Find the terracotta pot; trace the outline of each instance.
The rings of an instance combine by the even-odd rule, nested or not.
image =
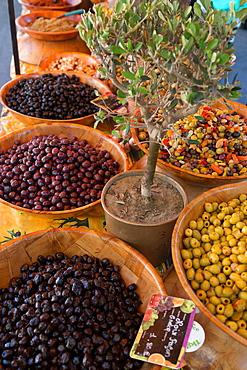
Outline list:
[[[201,186],[214,187],[219,186],[230,183],[243,182],[241,181],[247,180],[247,175],[237,176],[218,176],[198,174],[194,172],[181,168],[175,166],[160,159],[157,160],[157,165],[164,170],[169,174],[177,176],[189,183]],[[227,100],[226,101],[232,109],[231,110],[225,105],[223,101],[217,101],[210,105],[210,106],[223,109],[226,109],[230,112],[237,112],[247,118],[247,109],[245,105],[233,101]],[[132,136],[135,142],[142,151],[147,155],[149,151],[138,138],[138,128],[132,128],[131,131]],[[130,109],[134,112],[134,106],[133,101],[130,101]]]
[[[30,264],[37,260],[38,255],[53,255],[58,252],[63,252],[69,256],[86,254],[100,258],[109,258],[111,262],[119,266],[122,277],[128,286],[132,283],[136,283],[139,296],[142,303],[140,307],[140,312],[144,313],[151,295],[156,294],[167,295],[166,289],[160,276],[154,267],[138,252],[122,241],[115,238],[109,235],[85,229],[66,228],[64,229],[51,229],[44,231],[35,232],[19,238],[15,241],[9,242],[5,244],[4,248],[0,248],[0,269],[1,273],[0,288],[7,287],[10,279],[16,276],[20,276],[20,269],[22,265],[26,263]],[[161,368],[151,364],[143,363],[142,370],[156,370]]]
[[[195,292],[192,288],[187,278],[185,270],[183,266],[183,261],[181,255],[181,249],[184,248],[183,242],[185,229],[188,228],[189,223],[191,220],[195,220],[203,214],[205,202],[215,202],[219,203],[228,201],[238,197],[241,194],[247,194],[247,184],[243,183],[238,184],[231,184],[218,187],[209,190],[198,196],[187,205],[181,213],[174,227],[172,238],[172,256],[175,269],[178,277],[184,289],[189,296],[196,304],[200,310],[202,312],[215,324],[214,335],[220,338],[221,332],[222,330],[243,345],[247,346],[247,339],[245,339],[235,332],[233,331],[224,324],[211,313],[197,296]],[[237,366],[233,368],[238,368]],[[232,352],[236,354],[236,352]],[[246,355],[245,360],[246,362]]]
[[[172,218],[156,224],[151,224],[129,221],[116,216],[111,212],[109,210],[106,204],[106,195],[112,185],[117,182],[117,181],[130,176],[142,175],[143,171],[131,171],[114,176],[105,186],[102,192],[101,201],[105,214],[107,232],[126,242],[139,251],[156,267],[163,263],[170,255],[170,244],[172,232],[175,223],[178,216]],[[155,176],[172,185],[181,195],[183,200],[184,206],[187,204],[187,195],[179,183],[166,175],[156,171]]]
[[[78,208],[59,212],[49,211],[36,211],[16,206],[0,198],[0,214],[8,216],[2,218],[0,224],[0,244],[5,242],[9,239],[35,231],[52,228],[71,227],[88,227],[97,231],[104,231],[103,218],[104,213],[99,199],[92,203]],[[28,141],[34,136],[47,135],[54,134],[60,137],[64,136],[69,137],[75,136],[80,140],[85,139],[94,147],[100,149],[104,149],[111,153],[113,157],[120,165],[119,170],[120,172],[128,170],[128,160],[126,154],[118,143],[107,135],[98,130],[81,125],[69,124],[60,125],[58,124],[44,124],[42,125],[35,125],[15,131],[0,138],[0,144],[1,150],[5,151],[13,145],[15,140]]]

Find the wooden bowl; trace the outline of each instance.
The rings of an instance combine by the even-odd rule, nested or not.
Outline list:
[[[148,303],[148,301],[152,294],[158,294],[167,295],[166,290],[159,274],[147,259],[134,249],[129,246],[122,241],[107,234],[97,233],[91,230],[81,229],[67,228],[65,229],[53,229],[32,233],[19,238],[15,241],[9,242],[5,244],[4,248],[0,249],[0,264],[1,276],[0,287],[7,287],[11,277],[20,277],[20,267],[26,263],[30,264],[37,260],[38,255],[53,255],[57,252],[63,252],[69,256],[86,254],[100,258],[109,258],[111,262],[120,267],[120,272],[126,284],[136,283],[138,288],[137,291],[142,302],[140,308],[140,312],[144,313]],[[145,363],[144,362],[142,370],[154,370],[161,367]]]
[[[230,336],[238,341],[238,342],[247,346],[247,340],[245,339],[235,332],[231,330],[214,316],[199,299],[190,285],[186,276],[185,270],[183,266],[183,262],[180,251],[183,247],[183,243],[184,233],[191,220],[195,220],[200,217],[204,210],[204,204],[207,202],[217,202],[219,203],[227,201],[237,197],[241,194],[247,194],[247,184],[243,183],[236,184],[231,184],[218,187],[209,190],[198,196],[187,205],[181,213],[174,227],[172,237],[172,242],[171,246],[173,263],[178,277],[184,289],[189,296],[195,303],[201,312],[202,312],[216,325],[214,334],[220,336],[221,329]]]
[[[39,65],[40,69],[43,71],[50,71],[53,69],[49,67],[52,62],[54,62],[58,61],[62,58],[69,58],[67,57],[77,58],[81,61],[82,65],[88,67],[87,71],[74,71],[77,73],[84,73],[88,75],[95,75],[97,69],[100,64],[95,58],[88,54],[77,52],[79,53],[73,52],[61,52],[63,53],[59,53],[53,54],[42,59]],[[59,69],[60,73],[63,69]],[[63,70],[66,72],[66,69]]]
[[[57,4],[56,4],[51,0],[46,0],[42,1],[38,0],[27,0],[21,1],[23,0],[18,0],[19,3],[27,9],[33,12],[34,11],[56,10],[65,11],[67,12],[75,10],[79,8],[82,2],[82,0],[66,0],[64,1],[64,5],[61,5],[61,2]],[[43,4],[45,5],[40,5]]]
[[[38,78],[47,73],[48,72],[42,71],[41,72],[31,73],[19,76],[14,79],[3,85],[0,91],[0,100],[3,105],[8,109],[13,116],[26,125],[32,125],[49,122],[65,124],[66,123],[73,123],[87,125],[91,125],[95,121],[94,114],[82,117],[66,120],[52,119],[48,119],[29,116],[18,112],[8,107],[6,100],[6,95],[10,89],[18,83],[22,79]],[[111,92],[110,88],[100,80],[90,76],[80,73],[66,72],[66,75],[70,76],[74,75],[78,76],[81,82],[91,86],[99,91],[100,94]],[[58,72],[54,71],[50,72],[53,75],[58,75],[64,72]]]
[[[87,205],[75,209],[59,211],[41,211],[41,212],[16,206],[0,198],[0,213],[9,215],[7,217],[3,217],[1,221],[0,234],[0,245],[4,240],[11,230],[18,231],[18,235],[40,230],[65,226],[85,225],[98,231],[103,231],[103,222],[97,220],[102,219],[103,215],[100,199]],[[115,161],[119,162],[119,172],[127,171],[129,167],[127,156],[120,145],[114,139],[98,130],[86,126],[73,124],[40,124],[17,130],[12,133],[7,134],[0,138],[0,148],[4,151],[11,147],[17,139],[23,142],[29,141],[34,135],[47,135],[54,134],[60,137],[71,137],[76,136],[79,140],[86,139],[91,145],[97,149],[104,149],[110,152]],[[94,218],[90,219],[92,213]],[[80,220],[86,220],[84,223]]]
[[[247,174],[240,176],[227,176],[223,177],[219,176],[206,175],[195,173],[194,172],[177,167],[160,159],[158,159],[157,165],[164,170],[170,174],[175,175],[184,180],[190,183],[201,186],[212,187],[219,186],[230,183],[243,182],[241,181],[247,180]],[[230,113],[234,111],[239,113],[246,117],[247,117],[247,109],[245,105],[235,102],[227,100],[228,104],[232,107],[231,111],[222,101],[218,101],[210,106],[223,109],[227,109]],[[135,142],[142,151],[147,155],[149,151],[143,145],[138,138],[138,128],[132,128],[131,130],[132,136]]]
[[[27,34],[32,37],[40,40],[51,41],[60,41],[65,40],[72,39],[79,35],[79,30],[73,27],[71,31],[51,32],[43,32],[32,30],[28,27],[28,23],[35,21],[36,18],[40,17],[55,18],[66,13],[67,12],[61,11],[53,10],[47,11],[40,11],[34,12],[19,16],[15,21],[16,25],[22,32]],[[66,19],[73,21],[79,24],[82,15],[78,14],[76,15],[67,16]]]

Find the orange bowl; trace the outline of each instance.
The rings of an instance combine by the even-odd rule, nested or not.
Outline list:
[[[49,71],[53,70],[60,71],[73,71],[73,62],[73,58],[78,58],[81,64],[81,70],[75,69],[74,72],[80,73],[84,73],[88,75],[95,75],[97,69],[100,64],[96,59],[88,54],[77,52],[60,52],[62,53],[57,53],[46,57],[42,59],[39,65],[40,69],[43,71]],[[65,59],[67,58],[71,58],[72,62],[67,64],[68,65],[63,68],[61,67],[65,64],[60,64],[59,66],[58,62],[63,58]],[[57,69],[51,68],[51,64],[55,65],[54,64],[56,61],[58,65]]]
[[[15,205],[0,197],[0,213],[8,215],[1,220],[0,235],[0,246],[4,241],[10,230],[18,231],[19,235],[24,235],[33,231],[44,230],[48,228],[61,228],[61,225],[79,227],[83,225],[101,231],[103,230],[102,224],[103,224],[102,218],[103,212],[101,208],[101,200],[98,199],[86,205],[78,207],[74,209],[55,211],[48,210],[41,211],[29,209]],[[66,137],[70,138],[75,137],[80,141],[85,139],[95,150],[107,150],[115,161],[119,164],[118,172],[126,172],[129,168],[129,164],[127,156],[123,149],[113,138],[98,130],[83,125],[73,124],[63,124],[49,123],[47,124],[40,124],[22,128],[5,135],[0,138],[0,147],[2,151],[6,151],[13,146],[15,142],[19,140],[22,144],[29,141],[36,136],[42,136],[55,135],[59,137]]]
[[[75,28],[70,31],[58,32],[44,32],[33,30],[31,30],[28,26],[29,23],[35,21],[36,18],[40,17],[44,17],[52,19],[57,17],[66,13],[67,12],[54,10],[55,11],[49,10],[51,11],[39,11],[26,14],[21,16],[16,19],[16,25],[22,32],[27,34],[32,37],[40,40],[51,41],[60,41],[72,39],[79,35],[79,31]],[[65,18],[78,24],[81,20],[81,14],[77,14],[75,15],[68,16]]]
[[[223,176],[225,177],[217,176],[200,174],[181,168],[175,166],[160,159],[158,159],[157,165],[168,173],[177,176],[182,179],[190,183],[201,186],[212,187],[219,186],[230,183],[243,182],[241,181],[247,180],[247,175],[237,176]],[[230,112],[236,112],[241,114],[245,117],[247,117],[247,110],[246,106],[236,102],[226,100],[232,109],[230,110],[221,100],[209,105],[216,108],[226,109]],[[138,138],[138,128],[131,128],[131,133],[133,138],[135,142],[138,146],[146,155],[149,151]]]
[[[183,265],[183,261],[180,250],[184,248],[183,242],[185,231],[189,226],[190,220],[196,220],[201,216],[205,209],[204,206],[206,202],[216,202],[219,204],[236,198],[241,194],[247,194],[247,183],[240,183],[238,184],[231,184],[222,186],[208,190],[191,201],[183,210],[177,220],[173,230],[171,248],[172,246],[172,257],[174,266],[178,277],[184,289],[189,296],[195,303],[201,312],[202,312],[215,324],[221,329],[239,342],[247,346],[247,340],[229,328],[224,324],[206,308],[205,304],[200,300],[192,288],[188,279],[187,280],[186,271]]]
[[[51,0],[42,0],[44,1],[38,0],[27,0],[21,1],[23,0],[19,0],[17,1],[27,9],[31,11],[39,11],[52,10],[71,11],[75,10],[79,8],[82,2],[82,0],[66,0],[60,1],[56,4]]]
[[[46,123],[48,122],[65,124],[66,123],[73,123],[87,125],[91,125],[95,121],[94,114],[82,117],[67,120],[42,118],[34,117],[20,113],[19,112],[8,107],[6,100],[6,95],[12,87],[13,88],[20,80],[25,79],[37,78],[48,73],[44,71],[40,72],[32,73],[21,75],[14,79],[3,85],[0,91],[0,100],[3,106],[7,108],[13,116],[26,125],[33,125],[41,123]],[[67,72],[66,75],[70,76],[74,75],[78,76],[81,82],[90,86],[98,90],[100,94],[105,94],[111,91],[108,86],[101,81],[91,76],[86,75],[77,73]],[[59,75],[64,72],[57,72],[54,71],[50,72],[53,75]]]

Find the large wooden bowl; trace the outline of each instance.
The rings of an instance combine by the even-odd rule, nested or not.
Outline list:
[[[170,174],[175,175],[184,180],[190,183],[202,186],[212,187],[219,186],[230,183],[243,182],[241,181],[247,180],[247,174],[240,176],[228,176],[222,177],[220,176],[206,175],[195,173],[191,171],[177,167],[160,159],[158,159],[157,165],[164,170]],[[247,109],[245,105],[235,102],[227,100],[232,109],[230,110],[222,101],[218,101],[210,106],[218,108],[226,109],[230,112],[234,111],[239,113],[246,117],[247,117]],[[142,151],[146,154],[149,152],[147,148],[145,148],[138,138],[138,128],[132,128],[131,130],[132,136],[135,142]]]
[[[16,206],[0,198],[0,214],[8,216],[2,217],[0,225],[0,245],[12,230],[17,231],[22,235],[31,232],[51,228],[66,226],[84,225],[99,231],[104,231],[103,227],[97,221],[102,215],[100,199],[87,205],[66,211],[57,212],[51,211],[36,211]],[[104,149],[110,152],[115,161],[119,162],[119,172],[127,171],[129,167],[127,156],[120,145],[114,139],[98,130],[83,125],[67,124],[60,125],[58,124],[42,124],[31,126],[15,131],[0,138],[0,148],[4,151],[12,146],[17,139],[23,142],[29,141],[34,135],[47,135],[54,134],[60,137],[71,137],[76,136],[79,140],[86,139],[95,149]],[[90,214],[94,215],[96,220],[90,218]],[[86,220],[83,224],[82,220]]]
[[[62,123],[60,124],[69,123],[73,123],[87,125],[91,125],[94,121],[94,114],[83,117],[76,118],[67,120],[51,119],[39,118],[26,115],[18,112],[8,107],[6,100],[6,95],[10,89],[18,83],[23,78],[27,79],[40,77],[44,74],[48,73],[47,71],[39,71],[41,72],[32,73],[21,75],[3,85],[0,91],[0,100],[3,105],[8,109],[13,116],[26,125],[33,125],[37,124],[50,122],[55,123]],[[104,83],[98,79],[88,75],[80,73],[66,72],[67,75],[71,77],[73,74],[79,77],[81,82],[91,86],[97,90],[98,90],[100,94],[111,92],[110,88]],[[53,75],[58,75],[64,72],[59,71],[57,72],[53,71],[52,70],[50,73]]]
[[[74,28],[70,31],[52,32],[44,32],[32,30],[28,27],[28,23],[35,21],[36,18],[40,17],[55,18],[61,15],[67,13],[63,11],[51,10],[46,11],[40,11],[34,12],[19,16],[16,20],[16,25],[20,31],[27,34],[32,37],[40,40],[51,41],[61,41],[76,38],[79,34],[78,29]],[[66,19],[79,23],[81,19],[81,15],[75,15],[67,16]]]
[[[144,313],[149,299],[152,294],[160,294],[167,295],[164,285],[158,273],[148,260],[135,250],[122,241],[107,234],[97,233],[91,230],[67,228],[68,229],[50,229],[45,231],[35,232],[19,238],[15,241],[6,243],[4,248],[0,249],[0,268],[1,274],[0,287],[7,287],[10,279],[16,276],[20,276],[20,267],[26,263],[30,264],[37,260],[37,256],[41,254],[45,256],[52,255],[60,251],[65,253],[70,257],[76,254],[79,255],[88,254],[100,258],[109,258],[112,262],[120,267],[120,272],[127,285],[132,283],[136,283],[138,288],[137,291],[142,302],[139,310]],[[159,366],[144,363],[142,370],[151,370],[160,369]]]
[[[79,8],[82,2],[82,0],[65,0],[63,5],[62,6],[60,1],[60,5],[55,3],[51,0],[42,1],[38,0],[19,0],[17,1],[27,9],[33,12],[34,11],[56,10],[65,11],[67,12],[75,10]],[[45,5],[40,5],[43,4]]]
[[[190,220],[195,220],[200,217],[204,210],[204,204],[207,202],[217,202],[219,203],[230,200],[237,197],[241,194],[247,194],[247,184],[243,183],[236,184],[231,184],[218,187],[211,189],[197,197],[188,204],[181,213],[174,227],[172,237],[172,258],[177,275],[184,289],[189,296],[195,303],[202,313],[203,312],[215,325],[215,335],[219,336],[222,330],[240,343],[247,346],[247,340],[242,337],[222,323],[212,314],[198,298],[187,279],[183,265],[182,257],[180,252],[183,247],[182,241],[184,237],[184,233],[189,224]]]
[[[60,53],[56,53],[48,56],[42,59],[39,65],[40,69],[43,71],[49,71],[53,70],[50,67],[51,63],[58,61],[62,58],[66,58],[70,57],[74,58],[78,58],[85,67],[89,67],[89,70],[85,71],[74,71],[77,73],[83,73],[94,76],[100,64],[95,58],[88,54],[77,52],[79,53],[73,52],[62,52]],[[64,69],[65,73],[68,70]],[[58,70],[61,71],[61,69]]]

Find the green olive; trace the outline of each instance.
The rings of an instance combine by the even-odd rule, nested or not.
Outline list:
[[[190,268],[186,271],[186,275],[188,280],[194,280],[195,276],[195,269],[192,267]]]
[[[217,319],[223,323],[225,323],[227,319],[228,318],[224,315],[220,314],[217,314],[215,315]]]
[[[238,329],[238,325],[235,321],[227,320],[225,323],[227,327],[236,332]]]
[[[219,285],[220,286],[216,286],[215,288],[215,292],[218,297],[221,297],[222,295],[223,287]]]
[[[222,292],[222,296],[225,297],[230,297],[233,293],[233,289],[230,287],[223,287]]]
[[[210,272],[213,274],[217,275],[218,274],[221,272],[221,268],[220,265],[216,264],[213,264],[208,267]]]
[[[200,265],[204,267],[207,266],[211,265],[210,264],[210,261],[208,257],[203,257],[205,258],[201,258],[200,261]]]
[[[214,315],[216,314],[216,309],[215,305],[209,302],[210,303],[206,304],[207,309]]]
[[[187,258],[189,259],[184,260],[183,265],[186,270],[190,269],[192,266],[192,259],[191,259]]]
[[[193,257],[192,251],[188,249],[182,249],[181,252],[182,257],[184,260],[188,259],[192,259]]]
[[[238,299],[233,305],[235,311],[239,313],[243,312],[246,308],[246,301],[243,299]]]
[[[216,306],[222,303],[221,302],[221,301],[219,297],[215,296],[213,296],[209,297],[209,299],[210,303],[214,304]]]
[[[200,267],[200,260],[198,258],[194,258],[192,261],[193,267],[194,269],[198,270]]]
[[[210,288],[210,282],[208,280],[204,280],[200,285],[200,289],[206,291]]]
[[[219,281],[220,284],[224,284],[226,281],[226,275],[225,274],[221,272],[221,273],[218,274],[217,277]]]
[[[219,285],[219,281],[217,277],[213,276],[211,276],[209,280],[210,285],[214,287]]]
[[[237,332],[239,335],[246,339],[247,339],[247,330],[245,329],[238,329]]]
[[[237,321],[238,328],[243,329],[245,330],[247,326],[247,324],[245,320],[241,319]]]
[[[198,289],[196,292],[197,297],[202,301],[206,299],[207,295],[206,297],[206,292],[204,290]]]

